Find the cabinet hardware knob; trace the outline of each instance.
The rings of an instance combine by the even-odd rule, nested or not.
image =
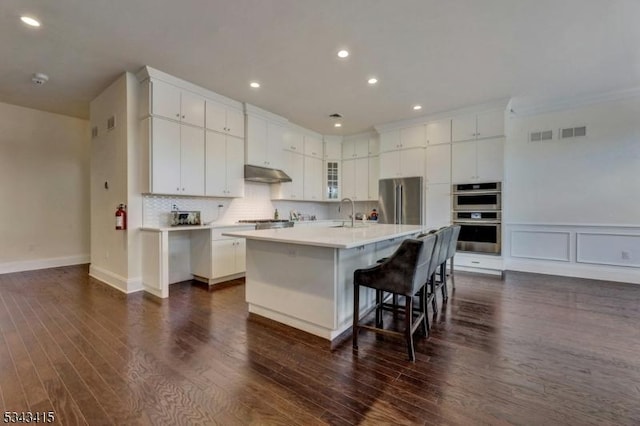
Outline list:
[[[180,115],[181,114],[176,114],[176,118],[177,116],[179,119]]]
[[[182,115],[183,120],[185,117],[185,115]]]

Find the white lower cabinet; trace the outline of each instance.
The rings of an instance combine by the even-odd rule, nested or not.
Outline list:
[[[212,279],[220,278],[245,272],[246,258],[246,241],[242,239],[223,238],[218,240],[212,240]]]
[[[219,228],[213,229],[211,233],[203,232],[193,233],[191,237],[191,267],[192,273],[196,279],[212,284],[229,280],[242,276],[246,269],[246,239],[223,236],[222,233],[232,230],[254,230],[253,226],[247,227]]]

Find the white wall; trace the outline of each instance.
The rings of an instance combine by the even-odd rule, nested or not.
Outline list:
[[[503,214],[505,235],[503,252],[507,262],[507,269],[633,282],[640,283],[640,177],[640,98],[634,98],[604,102],[565,110],[520,117],[511,115],[507,121],[507,141],[505,149],[505,169]],[[587,125],[587,136],[570,139],[558,139],[559,128],[583,126]],[[528,142],[530,131],[553,130],[553,140],[542,142]]]
[[[640,99],[635,98],[613,102],[607,102],[570,110],[520,118],[516,116],[507,120],[507,142],[505,152],[505,189],[508,193],[508,205],[505,211],[508,222],[540,223],[611,224],[619,225],[640,223],[640,179],[636,178],[640,170]],[[558,128],[587,125],[587,136],[563,140],[558,138]],[[552,141],[538,142],[528,142],[529,131],[554,130]]]
[[[89,126],[86,120],[0,103],[0,199],[3,205],[0,211],[0,273],[84,263],[89,260]]]
[[[91,275],[125,292],[141,290],[141,269],[140,236],[139,228],[142,224],[142,198],[140,184],[140,158],[141,146],[138,142],[138,119],[137,114],[138,82],[133,74],[125,73],[100,94],[90,105],[91,128],[98,127],[98,136],[91,139]],[[127,205],[127,231],[115,230],[115,210],[120,203]],[[115,116],[116,125],[114,129],[107,131],[107,121],[111,116]]]

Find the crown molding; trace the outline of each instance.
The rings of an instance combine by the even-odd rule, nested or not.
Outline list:
[[[573,109],[595,104],[634,98],[640,97],[640,87],[636,87],[619,90],[586,94],[570,97],[549,99],[542,101],[527,103],[523,97],[523,101],[520,105],[515,97],[509,105],[509,110],[512,115],[518,117],[530,116],[559,111]]]
[[[287,118],[280,116],[268,111],[253,105],[245,103],[244,108],[246,114],[257,115],[272,121],[278,122],[285,126],[289,126],[289,122]]]
[[[239,110],[243,110],[243,106],[242,102],[237,101],[187,81],[158,70],[149,66],[145,66],[135,73],[137,80],[141,83],[149,79],[157,79],[199,95],[205,98],[221,103]]]
[[[373,126],[378,133],[382,133],[403,128],[421,125],[424,125],[430,122],[437,121],[471,113],[478,113],[490,110],[500,109],[505,110],[511,98],[502,98],[495,100],[451,110],[425,115],[407,120],[396,121]]]

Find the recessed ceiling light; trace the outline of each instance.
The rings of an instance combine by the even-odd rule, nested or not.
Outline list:
[[[258,88],[260,87],[260,83],[254,81],[250,83],[250,87],[254,88]]]
[[[379,81],[375,78],[371,78],[369,79],[368,80],[368,84],[373,85],[377,83]]]
[[[41,25],[41,23],[39,21],[32,17],[26,16],[21,16],[21,21],[26,24],[33,27],[40,27]]]
[[[336,123],[335,122],[334,127],[338,128],[342,127],[342,124],[340,123]]]
[[[349,52],[346,50],[341,50],[336,54],[341,58],[345,58],[349,56]]]
[[[421,110],[422,108],[422,106],[420,105],[414,105],[413,108],[413,110]]]

